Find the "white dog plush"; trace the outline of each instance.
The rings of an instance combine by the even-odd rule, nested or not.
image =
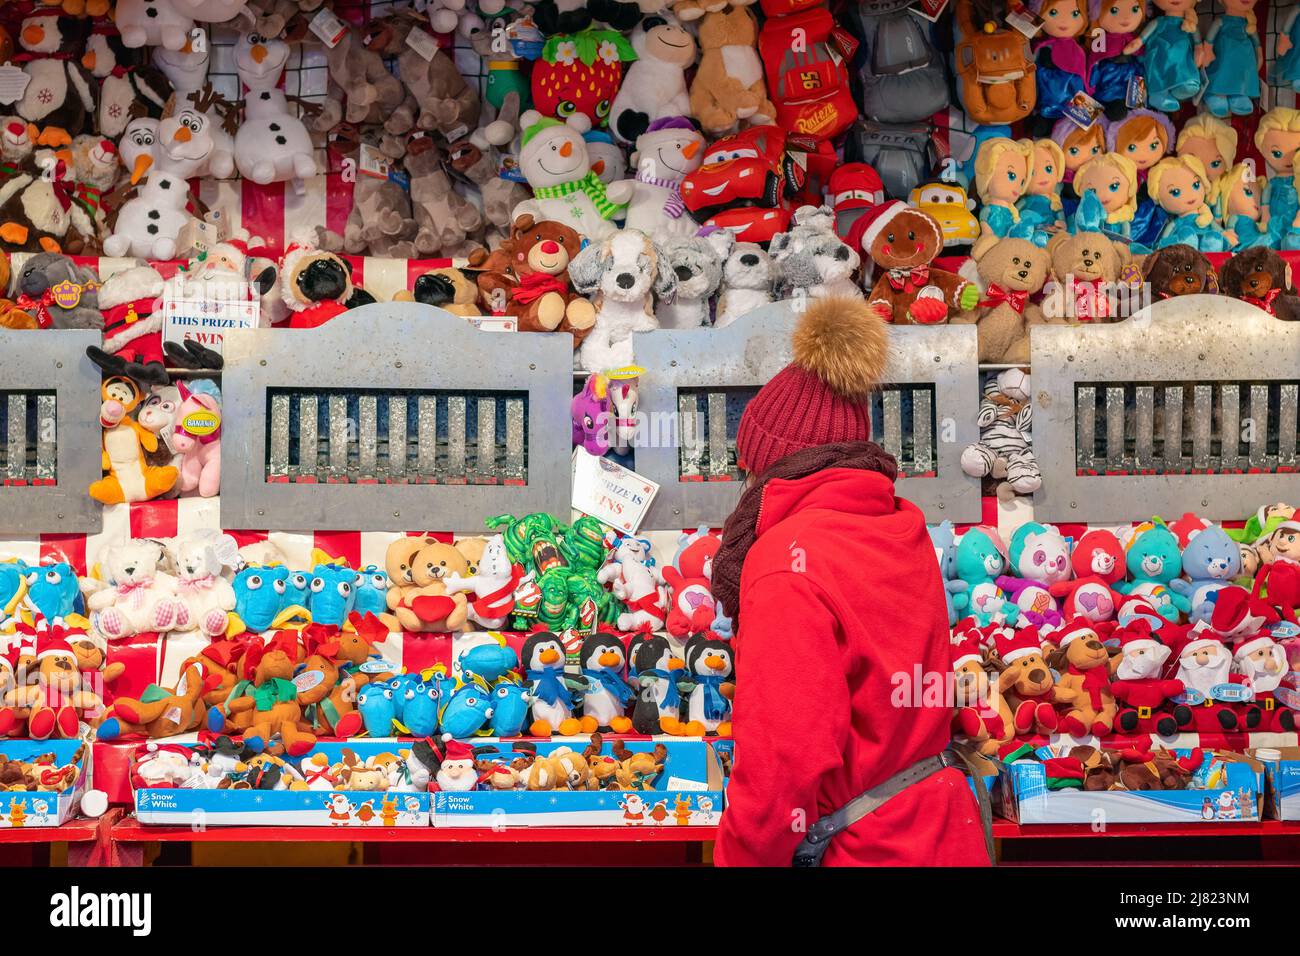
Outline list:
[[[670,298],[677,289],[676,276],[651,238],[638,230],[623,230],[587,247],[572,260],[568,271],[575,290],[590,298],[596,310],[595,325],[580,347],[580,365],[588,371],[606,371],[629,365],[633,362],[632,334],[637,331],[652,331],[659,328],[654,309],[654,297]]]
[[[708,237],[723,258],[722,279],[715,315],[714,328],[723,328],[742,316],[772,302],[779,270],[769,254],[760,246],[754,243],[736,243],[731,232],[718,231]]]

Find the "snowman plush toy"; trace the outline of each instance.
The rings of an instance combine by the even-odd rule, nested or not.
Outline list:
[[[245,88],[245,118],[236,135],[234,146],[236,166],[243,177],[259,184],[291,180],[296,194],[305,194],[304,179],[316,175],[317,167],[310,136],[304,124],[290,109],[285,93],[277,87],[290,54],[290,45],[284,41],[249,32],[241,35],[235,47],[236,69]]]

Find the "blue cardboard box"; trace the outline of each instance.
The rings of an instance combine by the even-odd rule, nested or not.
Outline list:
[[[79,739],[37,740],[5,739],[0,742],[0,753],[12,760],[30,761],[41,755],[53,753],[56,768],[75,763],[78,769],[76,781],[61,792],[49,791],[7,791],[0,795],[0,828],[56,827],[61,825],[75,814],[82,795],[89,785],[91,747]]]
[[[1129,791],[1125,790],[1088,791],[1070,789],[1049,790],[1043,763],[1027,759],[1004,765],[1000,777],[999,809],[1003,816],[1021,824],[1087,823],[1100,828],[1112,823],[1203,823],[1253,821],[1260,819],[1260,801],[1263,791],[1263,767],[1250,756],[1240,753],[1206,751],[1206,759],[1220,762],[1208,776],[1206,789]],[[1187,750],[1173,750],[1182,757]]]
[[[718,824],[726,797],[722,768],[712,742],[700,739],[673,739],[669,740],[630,740],[623,743],[630,752],[652,751],[656,743],[663,743],[667,749],[663,769],[651,791],[571,790],[525,791],[476,790],[467,792],[436,791],[433,795],[433,826],[438,827],[592,826],[710,826]],[[581,752],[589,741],[583,738],[536,743],[538,755],[544,756],[563,746]],[[514,741],[474,740],[475,747],[495,742],[505,760],[511,758]],[[609,754],[613,744],[606,742],[601,753]]]
[[[1272,819],[1285,820],[1300,820],[1300,747],[1280,747],[1276,748],[1261,748],[1250,751],[1263,766],[1267,784],[1266,814]]]
[[[222,826],[421,827],[429,826],[430,793],[411,791],[381,792],[325,789],[289,790],[145,788],[133,791],[137,819],[144,824],[193,827]],[[403,744],[394,740],[358,740],[318,743],[311,753],[323,753],[333,762],[340,760],[343,748],[349,748],[362,760],[376,753],[392,752]]]

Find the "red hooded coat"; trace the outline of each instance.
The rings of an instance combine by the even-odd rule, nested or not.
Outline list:
[[[895,495],[893,482],[879,472],[833,467],[797,480],[772,479],[764,488],[756,540],[746,555],[742,571],[740,629],[736,637],[735,762],[715,853],[718,865],[788,865],[806,826],[921,759],[940,753],[949,742],[952,709],[944,703],[920,707],[922,688],[914,687],[916,673],[943,682],[950,670],[949,633],[942,580],[921,511]],[[948,768],[911,787],[832,839],[823,865],[984,865],[988,863],[976,801],[962,772]],[[905,682],[905,699],[896,707],[899,681]]]

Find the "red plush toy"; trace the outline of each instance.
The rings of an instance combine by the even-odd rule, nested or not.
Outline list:
[[[1166,705],[1169,699],[1183,693],[1184,687],[1182,681],[1160,677],[1172,651],[1152,632],[1150,622],[1138,618],[1118,631],[1122,655],[1111,684],[1111,692],[1122,705],[1115,719],[1115,729],[1123,733],[1157,733],[1167,737],[1192,722],[1192,710],[1185,704],[1174,705],[1171,711]]]
[[[1274,693],[1290,668],[1285,650],[1266,632],[1260,632],[1253,637],[1241,641],[1234,650],[1234,664],[1253,694],[1253,700],[1246,706],[1248,727],[1253,715],[1256,722],[1254,729],[1263,732],[1292,732],[1297,727],[1293,710],[1280,704]]]
[[[1191,729],[1199,733],[1237,732],[1245,722],[1238,719],[1238,705],[1245,701],[1247,692],[1242,677],[1231,673],[1232,655],[1218,635],[1207,629],[1192,634],[1179,653],[1179,668],[1175,678],[1183,683],[1185,690],[1175,701],[1187,705],[1192,711]]]
[[[714,557],[721,546],[721,539],[702,528],[693,535],[687,537],[675,560],[675,565],[663,568],[664,579],[671,589],[672,597],[668,616],[665,625],[668,632],[679,639],[711,629],[717,616],[717,604],[711,592],[711,570]]]

